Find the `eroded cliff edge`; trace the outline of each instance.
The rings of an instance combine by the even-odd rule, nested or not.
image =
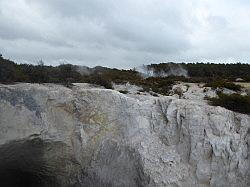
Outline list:
[[[193,186],[250,186],[250,116],[233,112],[220,107],[209,106],[204,102],[185,99],[177,99],[173,97],[156,97],[148,96],[143,99],[129,97],[116,91],[97,88],[86,88],[78,85],[70,89],[57,85],[18,84],[14,85],[0,85],[0,169],[0,174],[6,178],[25,176],[30,184],[44,186]]]

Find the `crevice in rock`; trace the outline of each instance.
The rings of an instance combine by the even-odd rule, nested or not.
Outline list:
[[[55,175],[51,169],[46,165],[46,161],[43,159],[43,155],[44,147],[45,146],[44,142],[39,139],[33,139],[31,140],[13,141],[9,143],[5,144],[0,147],[0,186],[6,186],[17,187],[21,186],[30,187],[51,185],[58,186]]]
[[[77,176],[73,173],[77,173],[77,165],[67,152],[65,147],[62,143],[58,142],[51,142],[45,141],[39,138],[29,139],[14,141],[4,144],[0,146],[0,186],[7,187],[54,187],[66,185],[70,186],[77,183]],[[66,171],[66,169],[69,165],[72,168]],[[64,150],[61,153],[60,150]]]

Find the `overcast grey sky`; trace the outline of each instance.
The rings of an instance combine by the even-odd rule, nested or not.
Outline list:
[[[0,52],[4,57],[12,59],[18,62],[36,63],[41,58],[48,64],[56,65],[63,62],[92,66],[98,65],[125,68],[129,68],[145,64],[169,61],[180,62],[184,61],[194,62],[198,61],[223,62],[250,62],[250,0],[0,0]]]

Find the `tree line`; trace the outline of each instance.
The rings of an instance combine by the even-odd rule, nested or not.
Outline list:
[[[91,74],[81,74],[78,68],[80,67],[70,64],[62,64],[58,66],[50,66],[44,65],[43,60],[39,61],[37,65],[29,64],[18,64],[10,60],[4,58],[0,54],[0,83],[8,84],[17,82],[38,83],[54,83],[63,84],[69,86],[74,82],[91,83],[100,85],[110,89],[112,86],[111,81],[116,82],[128,82],[134,79],[138,79],[140,77],[138,72],[136,72],[133,70],[122,70],[99,67],[95,68]]]
[[[168,63],[152,64],[147,67],[152,68],[153,68],[156,73],[161,71],[168,72],[174,67],[175,68],[181,67],[187,71],[190,78],[205,80],[205,82],[210,81],[208,80],[223,79],[227,79],[231,81],[235,81],[235,79],[240,78],[246,81],[250,81],[250,64],[234,63],[236,64],[225,64],[205,63],[181,63],[176,67],[175,63],[169,62],[171,63]]]
[[[58,66],[50,66],[44,65],[43,61],[38,62],[37,65],[29,64],[18,64],[10,60],[6,59],[0,54],[0,82],[3,83],[26,82],[31,83],[59,83],[68,85],[73,82],[82,82],[98,84],[108,88],[112,88],[111,82],[120,83],[124,83],[129,82],[133,84],[152,85],[156,84],[159,85],[165,84],[166,80],[175,81],[177,80],[189,82],[210,82],[219,79],[226,79],[233,81],[237,78],[241,78],[245,81],[250,81],[250,64],[243,64],[239,63],[235,64],[191,63],[187,64],[184,63],[176,65],[176,68],[180,66],[186,70],[188,74],[188,77],[178,76],[160,77],[150,77],[145,80],[141,75],[141,74],[134,69],[126,70],[114,69],[102,67],[97,67],[89,74],[81,74],[77,66],[70,64],[62,64]],[[174,66],[173,63],[162,63],[158,64],[152,64],[147,67],[153,68],[155,72],[159,71],[164,71],[168,72],[170,68]]]

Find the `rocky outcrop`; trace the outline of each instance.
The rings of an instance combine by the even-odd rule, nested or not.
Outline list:
[[[173,97],[159,97],[145,96],[140,100],[133,97],[129,97],[116,91],[97,88],[86,87],[78,85],[70,89],[57,85],[19,84],[15,85],[0,85],[0,92],[0,184],[24,183],[28,186],[139,186],[236,186],[250,186],[250,116],[232,112],[223,108],[210,106],[203,102],[186,99],[177,99]]]

